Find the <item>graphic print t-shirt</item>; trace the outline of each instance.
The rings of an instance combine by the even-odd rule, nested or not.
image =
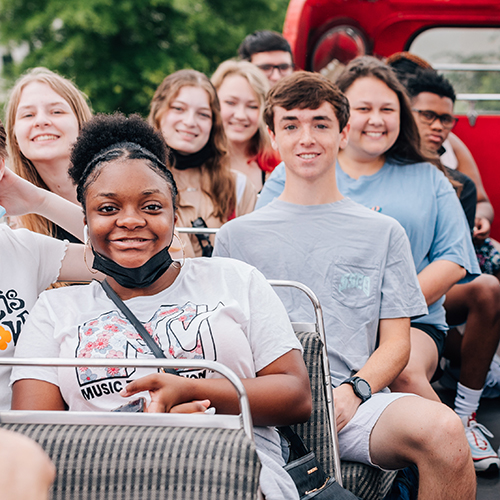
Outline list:
[[[284,307],[263,276],[255,269],[245,264],[229,259],[188,259],[173,285],[157,295],[136,297],[125,302],[144,325],[169,358],[215,360],[229,367],[241,378],[249,378],[291,349],[301,349],[289,321]],[[96,281],[90,285],[73,287],[45,292],[36,305],[25,328],[16,356],[26,357],[99,358],[155,358],[142,339],[106,295],[100,285]],[[151,373],[150,369],[83,368],[37,368],[35,372],[20,368],[13,369],[12,381],[24,378],[40,379],[57,385],[71,410],[111,410],[127,402],[118,393],[129,381]],[[218,374],[204,370],[184,371],[183,376],[209,378]]]
[[[62,260],[66,252],[67,242],[61,241],[23,229],[12,230],[6,225],[0,223],[0,356],[7,357],[13,356],[15,347],[22,329],[28,318],[29,312],[35,303],[39,294],[57,280]],[[11,393],[9,383],[11,367],[0,367],[0,409],[10,409]]]

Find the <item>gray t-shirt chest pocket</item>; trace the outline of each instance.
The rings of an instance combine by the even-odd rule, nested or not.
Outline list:
[[[331,270],[331,293],[333,298],[345,306],[354,309],[364,308],[371,305],[378,303],[377,297],[380,293],[379,277],[380,273],[378,266],[347,262],[343,259],[334,259]]]

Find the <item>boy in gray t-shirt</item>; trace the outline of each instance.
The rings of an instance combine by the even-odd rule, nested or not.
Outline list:
[[[475,490],[475,473],[462,424],[454,412],[442,404],[409,394],[387,392],[387,387],[405,367],[410,353],[410,318],[426,313],[426,307],[418,283],[407,238],[402,228],[396,221],[365,209],[340,194],[335,180],[335,166],[338,150],[347,144],[349,111],[347,99],[331,82],[317,74],[299,72],[283,79],[270,92],[264,114],[274,147],[278,149],[286,167],[286,183],[282,195],[267,207],[232,221],[221,228],[216,238],[215,255],[234,257],[256,266],[267,278],[298,280],[309,286],[318,295],[324,311],[328,348],[334,386],[335,411],[341,458],[370,464],[385,469],[401,468],[413,462],[419,468],[419,498],[473,499]],[[302,299],[290,292],[280,293],[291,318],[303,321],[311,315]]]
[[[276,199],[269,205],[247,216],[238,218],[222,227],[217,236],[216,255],[235,258],[255,266],[269,279],[293,279],[308,285],[320,299],[326,330],[332,382],[336,387],[353,374],[361,370],[376,348],[379,320],[387,318],[415,317],[427,313],[425,301],[419,286],[406,233],[396,220],[374,212],[346,198],[333,203],[314,205],[300,205]],[[314,312],[307,297],[297,290],[277,288],[277,292],[284,303],[292,321],[314,321]]]

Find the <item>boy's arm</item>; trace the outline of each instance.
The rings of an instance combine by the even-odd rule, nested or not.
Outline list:
[[[478,167],[470,151],[460,138],[451,132],[448,137],[458,161],[458,170],[468,176],[475,183],[477,191],[477,197],[476,218],[474,236],[484,240],[489,235],[490,227],[494,217],[494,210],[489,200],[481,179]]]
[[[364,366],[356,375],[366,380],[369,384],[373,394],[388,386],[401,372],[408,362],[410,351],[410,318],[394,318],[392,319],[381,319],[379,323],[379,346],[372,354]],[[342,384],[333,390],[337,430],[339,431],[351,420],[361,403],[361,399],[355,395],[351,384]]]

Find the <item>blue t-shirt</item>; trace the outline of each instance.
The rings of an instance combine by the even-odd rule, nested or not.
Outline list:
[[[448,260],[458,264],[466,269],[468,275],[458,283],[467,283],[480,274],[466,219],[455,192],[450,182],[434,165],[427,163],[420,163],[408,165],[397,165],[388,161],[377,173],[369,176],[362,176],[357,180],[347,175],[337,163],[336,174],[338,188],[342,194],[365,206],[397,219],[405,229],[409,239],[417,273],[421,271],[430,263],[436,260]],[[283,192],[286,174],[283,161],[273,172],[262,191],[256,209],[265,205]],[[447,329],[443,304],[445,298],[443,297],[429,307],[429,314],[418,321],[423,323],[432,324],[443,330]]]
[[[273,171],[265,183],[262,190],[258,196],[258,199],[254,210],[256,210],[265,206],[271,202],[274,199],[280,196],[284,188],[286,177],[285,162],[281,162]]]

